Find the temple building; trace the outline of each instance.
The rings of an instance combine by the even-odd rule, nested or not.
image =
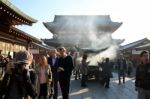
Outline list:
[[[145,38],[138,40],[128,44],[121,46],[120,47],[120,53],[121,51],[123,55],[124,53],[125,57],[137,62],[137,64],[140,60],[140,55],[141,51],[146,50],[149,52],[150,50],[150,40],[148,38]]]
[[[17,25],[26,25],[31,26],[32,24],[37,22],[37,20],[27,15],[21,11],[12,4],[7,0],[0,0],[0,54],[7,55],[9,53],[13,54],[12,55],[16,52],[20,50],[38,49],[38,55],[40,52],[44,52],[50,48],[48,47],[43,45],[43,41],[15,27]]]
[[[43,39],[43,41],[47,44],[55,47],[62,46],[76,46],[83,49],[83,48],[92,49],[104,49],[112,45],[121,45],[119,44],[123,42],[123,40],[116,40],[111,37],[112,33],[116,31],[122,24],[122,22],[115,22],[111,21],[111,19],[109,15],[56,15],[53,21],[54,22],[45,22],[43,23],[46,28],[53,34],[53,38],[51,39]]]

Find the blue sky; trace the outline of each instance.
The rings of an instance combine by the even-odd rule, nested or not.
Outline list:
[[[146,37],[150,38],[150,26],[149,28],[150,19],[149,8],[150,10],[149,1],[147,0],[9,0],[12,4],[19,8],[22,11],[28,15],[38,20],[39,21],[31,26],[22,25],[18,27],[31,35],[38,37],[36,38],[51,38],[52,34],[43,26],[42,22],[49,22],[53,21],[54,16],[57,15],[110,15],[112,21],[121,22],[123,22],[122,26],[115,32],[113,34],[113,38],[120,39],[125,39],[125,42],[122,44],[126,44]]]

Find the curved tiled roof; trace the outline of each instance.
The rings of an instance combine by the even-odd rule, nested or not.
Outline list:
[[[120,50],[123,50],[132,49],[144,44],[145,43],[146,43],[150,42],[149,39],[145,38],[142,39],[131,43],[130,43],[120,47]]]
[[[148,43],[143,45],[142,45],[135,48],[137,50],[146,50],[150,49],[150,43]]]
[[[31,22],[32,23],[36,23],[37,21],[38,20],[34,19],[26,14],[20,10],[7,0],[0,0],[0,4],[1,3],[7,7],[8,9],[12,10],[17,14],[27,20]]]
[[[45,22],[43,23],[44,25],[51,33],[56,34],[60,33],[61,32],[66,32],[70,33],[71,32],[75,33],[82,32],[86,32],[84,33],[91,32],[89,31],[93,29],[93,28],[98,31],[108,32],[112,33],[118,29],[122,24],[122,22],[115,22],[111,21],[111,19],[109,15],[55,15],[54,21],[52,22]]]
[[[10,29],[10,30],[14,30],[19,33],[19,34],[24,36],[28,38],[29,39],[30,39],[35,42],[42,43],[43,41],[25,32],[15,27],[11,26]]]

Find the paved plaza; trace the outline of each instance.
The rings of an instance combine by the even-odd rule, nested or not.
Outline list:
[[[117,73],[116,75],[115,73],[113,74],[114,76],[111,80],[110,84],[110,88],[108,89],[104,88],[100,83],[100,82],[94,80],[88,81],[87,85],[89,86],[86,88],[81,88],[80,85],[80,80],[74,80],[73,76],[71,82],[70,96],[70,99],[137,99],[137,92],[135,91],[134,82],[134,78],[126,78],[126,80],[125,84],[118,85]],[[62,99],[61,96],[61,92],[59,89],[59,95],[58,99]]]

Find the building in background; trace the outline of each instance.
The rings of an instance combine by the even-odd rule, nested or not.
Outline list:
[[[120,52],[125,55],[126,58],[129,58],[137,63],[138,62],[140,61],[140,55],[141,51],[145,50],[150,51],[150,40],[146,38],[140,40],[124,45],[125,46],[120,46]]]
[[[103,49],[112,45],[120,45],[123,41],[124,40],[120,40],[112,39],[112,38],[111,34],[119,28],[122,24],[122,22],[115,22],[111,21],[111,19],[109,15],[56,15],[53,22],[45,22],[43,23],[46,28],[53,34],[53,38],[51,39],[43,39],[44,42],[49,45],[57,47],[62,45],[63,46],[76,46],[82,49],[82,48],[93,49],[99,49],[97,50]]]
[[[7,57],[8,53],[12,55],[12,56],[16,55],[14,53],[18,52],[20,50],[29,50],[34,54],[36,55],[41,54],[46,54],[47,51],[50,50],[50,47],[42,43],[45,43],[41,40],[19,29],[14,26],[21,25],[26,25],[31,26],[32,24],[37,22],[37,20],[32,18],[21,11],[12,4],[7,0],[0,0],[0,50],[1,54],[6,55]]]

